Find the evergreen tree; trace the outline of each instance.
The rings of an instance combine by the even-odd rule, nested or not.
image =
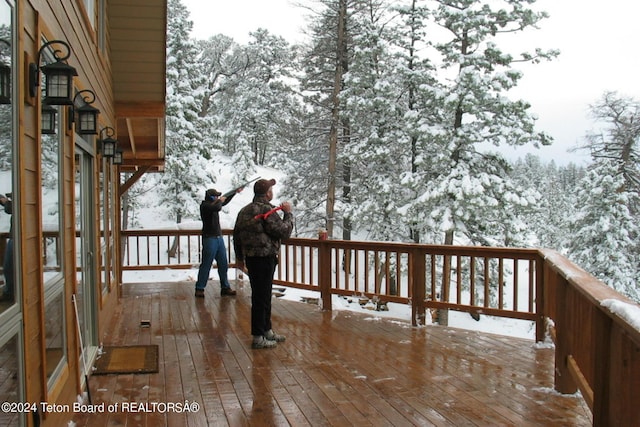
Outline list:
[[[531,234],[525,245],[550,248],[563,252],[569,231],[569,218],[568,213],[574,210],[577,204],[576,193],[580,180],[584,175],[584,168],[579,167],[572,163],[558,167],[554,161],[545,163],[537,155],[527,154],[524,158],[515,162],[512,169],[511,176],[517,186],[537,192],[536,205],[520,213],[521,217]]]
[[[255,164],[275,166],[274,160],[282,148],[288,145],[291,138],[298,130],[293,126],[301,108],[300,104],[294,96],[294,90],[291,85],[295,65],[294,52],[290,45],[282,38],[270,34],[265,30],[259,30],[251,34],[252,40],[246,50],[251,59],[251,65],[246,71],[243,79],[229,94],[229,105],[237,128],[235,137],[247,142],[253,154],[253,160]]]
[[[351,42],[352,24],[350,17],[354,9],[359,2],[355,0],[322,0],[318,2],[320,10],[316,12],[310,24],[311,42],[303,52],[302,65],[301,89],[308,111],[302,126],[304,133],[291,153],[298,163],[287,168],[288,175],[287,196],[297,203],[298,224],[307,224],[307,227],[300,227],[305,231],[317,231],[317,227],[325,227],[332,237],[334,225],[342,223],[339,197],[348,196],[349,167],[343,165],[344,158],[341,154],[343,146],[349,139],[349,124],[342,115],[340,98],[343,87],[344,75],[348,70],[353,47]]]
[[[417,201],[445,234],[445,244],[453,244],[456,231],[475,243],[521,245],[522,224],[514,214],[518,207],[523,208],[535,202],[534,195],[516,187],[508,177],[508,164],[500,154],[490,152],[487,147],[495,146],[533,144],[548,144],[551,138],[535,129],[535,120],[529,112],[529,104],[522,100],[510,100],[506,93],[516,85],[523,74],[513,68],[514,63],[520,61],[537,61],[554,57],[558,53],[553,51],[522,54],[521,58],[516,58],[499,48],[496,37],[501,34],[519,31],[535,26],[547,14],[534,12],[526,6],[534,2],[529,0],[514,1],[439,0],[433,14],[435,22],[447,31],[450,37],[435,46],[442,60],[439,69],[441,88],[435,93],[442,121],[429,128],[430,138],[438,147],[435,159],[430,159],[431,170],[424,170],[426,184]]]
[[[398,60],[391,50],[390,41],[393,37],[392,25],[393,13],[383,1],[362,1],[351,15],[354,51],[344,81],[344,89],[341,93],[343,116],[349,123],[349,139],[345,141],[342,156],[350,161],[351,173],[350,180],[351,190],[349,200],[343,200],[345,215],[354,224],[376,224],[368,230],[370,238],[378,240],[407,240],[410,229],[405,226],[402,207],[409,194],[406,189],[406,182],[396,179],[411,169],[411,155],[410,140],[402,131],[400,124],[406,111],[406,104],[399,102],[404,88],[397,72],[404,64],[395,64]]]
[[[202,136],[202,155],[208,159],[212,158],[212,152],[219,150],[230,155],[238,149],[237,142],[240,137],[239,129],[240,119],[237,115],[235,99],[238,93],[236,89],[246,79],[253,60],[245,47],[238,44],[230,37],[220,34],[211,37],[205,41],[197,41],[198,52],[197,65],[201,79],[198,101],[198,130]]]
[[[190,36],[192,26],[187,8],[178,0],[169,0],[168,5],[167,42],[167,85],[166,148],[165,171],[160,178],[160,186],[159,203],[167,207],[167,215],[174,217],[177,223],[181,223],[183,216],[196,216],[202,181],[194,171],[203,170],[205,164],[200,155],[199,136],[197,128],[199,106],[194,95],[199,85],[197,69],[194,62],[197,57],[196,47]]]
[[[0,171],[12,170],[13,165],[13,124],[13,108],[11,104],[0,104]],[[8,40],[12,40],[12,35],[11,26],[7,26],[5,23],[0,26],[0,63],[7,66],[11,66],[15,58],[12,58],[12,48]]]
[[[587,134],[587,144],[582,147],[589,150],[594,161],[611,159],[615,161],[618,166],[618,173],[622,175],[624,182],[622,190],[634,194],[640,194],[640,102],[630,97],[621,96],[614,92],[606,92],[599,101],[590,108],[592,116],[596,121],[605,125],[605,129],[600,132],[591,132]],[[633,215],[640,215],[640,207],[637,203],[637,199],[632,198],[630,208]]]
[[[569,258],[583,268],[605,283],[636,301],[640,302],[640,288],[637,281],[640,276],[640,255],[638,239],[640,231],[636,217],[630,212],[630,206],[638,200],[638,195],[624,190],[626,181],[620,170],[620,164],[613,159],[603,159],[593,164],[579,187],[578,203],[579,209],[572,219],[569,235],[570,239],[567,245]]]
[[[637,221],[640,204],[640,125],[640,103],[631,98],[609,92],[604,94],[601,100],[591,107],[592,116],[605,126],[601,131],[588,133],[583,148],[590,150],[593,162],[581,184],[577,206],[581,207],[573,220],[573,226],[567,244],[568,256],[596,277],[635,300],[640,302],[640,290],[637,279],[640,275],[640,226]]]
[[[398,77],[400,86],[398,101],[400,119],[398,121],[399,128],[398,142],[407,145],[407,152],[410,157],[407,168],[400,174],[405,190],[401,195],[405,197],[400,203],[405,224],[411,241],[418,243],[423,241],[432,242],[437,241],[438,229],[429,221],[425,220],[424,206],[413,203],[423,191],[425,183],[433,178],[425,175],[425,171],[436,172],[437,166],[431,163],[438,158],[438,147],[428,130],[442,121],[439,113],[440,109],[436,103],[439,88],[435,66],[430,59],[428,53],[432,46],[429,36],[429,31],[432,26],[431,13],[426,0],[410,0],[396,5],[395,9],[399,15],[399,23],[394,29],[391,43],[396,49],[395,69],[392,73]]]

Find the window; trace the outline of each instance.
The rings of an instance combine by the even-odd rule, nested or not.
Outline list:
[[[60,176],[60,150],[63,132],[60,132],[60,120],[59,120],[54,134],[41,134],[42,147],[41,151],[42,189],[42,223],[44,243],[43,280],[45,284],[50,284],[56,280],[62,278],[62,249],[61,232],[62,228],[60,210],[62,206],[61,201]],[[53,106],[58,110],[57,117],[61,117],[62,110],[61,106]]]
[[[84,0],[84,3],[85,9],[91,25],[94,30],[95,28],[95,14],[96,0]]]
[[[0,101],[0,264],[1,268],[0,283],[0,313],[15,306],[15,297],[17,293],[14,254],[15,248],[13,223],[15,216],[13,199],[14,193],[14,172],[13,167],[16,156],[14,147],[15,135],[13,131],[16,127],[14,111],[15,100],[13,87],[15,87],[16,76],[15,69],[15,54],[14,37],[12,24],[14,11],[11,3],[5,0],[0,0],[0,65],[3,75],[2,80],[6,83],[1,90],[3,94]]]
[[[106,294],[109,290],[109,286],[111,279],[111,257],[112,253],[110,248],[113,244],[112,239],[112,228],[111,213],[109,207],[111,206],[110,197],[111,193],[109,184],[110,180],[110,160],[102,158],[102,172],[100,175],[100,186],[101,190],[100,210],[101,214],[100,218],[101,228],[101,278],[102,292]]]
[[[0,385],[0,401],[12,403],[24,402],[24,367],[22,363],[22,336],[21,332],[22,316],[20,305],[15,303],[20,295],[20,273],[13,267],[20,264],[14,256],[19,245],[19,235],[14,229],[13,222],[19,217],[18,206],[12,202],[15,194],[14,189],[19,188],[16,178],[18,172],[13,166],[18,156],[18,150],[16,134],[17,122],[14,106],[16,105],[15,88],[18,81],[16,66],[17,51],[15,47],[17,33],[13,25],[15,21],[15,4],[13,0],[0,0],[0,65],[5,73],[0,80],[7,85],[0,98],[0,190],[4,206],[0,206],[0,255],[1,267],[0,284],[1,292],[13,291],[11,298],[0,301]],[[0,415],[0,425],[24,425],[25,416],[16,412],[3,411]]]
[[[106,43],[107,23],[107,9],[106,0],[99,0],[98,27],[98,47],[103,53],[106,52],[107,42]]]
[[[22,385],[21,376],[19,342],[18,334],[14,334],[7,340],[3,343],[0,343],[0,383],[2,386],[0,389],[0,402],[18,403],[23,402],[21,389]],[[7,426],[13,426],[20,425],[21,416],[19,411],[0,411],[0,425]]]
[[[59,106],[53,106],[57,111],[58,120],[53,133],[41,135],[41,181],[43,246],[44,251],[43,264],[43,276],[45,303],[45,364],[49,388],[54,384],[58,373],[66,361],[66,334],[64,312],[65,291],[64,287],[63,250],[64,244],[63,224],[61,212],[63,205],[61,182],[62,164],[64,140],[63,115],[66,109]],[[54,61],[52,51],[42,53],[47,63]]]

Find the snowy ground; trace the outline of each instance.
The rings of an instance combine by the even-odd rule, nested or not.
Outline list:
[[[449,311],[449,326],[465,329],[529,339],[535,339],[535,326],[534,322],[481,315],[480,320],[476,321],[467,313]],[[357,297],[349,298],[333,295],[332,304],[334,310],[349,310],[369,315],[370,320],[375,321],[386,319],[394,322],[394,320],[411,323],[411,307],[408,305],[392,303],[388,304],[388,311],[377,311],[370,305],[361,306]],[[179,281],[195,281],[197,276],[197,268],[188,270],[136,271],[126,271],[123,275],[123,283],[145,283]],[[286,288],[282,299],[299,302],[303,304],[308,304],[302,301],[304,297],[319,298],[319,292],[310,291],[293,288]],[[230,268],[229,277],[233,284],[235,270]],[[217,281],[216,270],[212,268],[210,277]],[[247,292],[250,286],[246,278],[242,285]],[[430,322],[429,315],[426,322]]]
[[[477,322],[467,313],[449,311],[449,326],[478,331],[531,339],[535,339],[535,326],[533,322],[482,315]],[[348,310],[368,314],[371,320],[378,320],[386,318],[411,323],[411,307],[407,305],[390,303],[387,311],[376,311],[360,305],[357,298],[344,298],[334,294],[332,304],[334,310]],[[145,228],[173,229],[177,228],[201,229],[200,220],[186,220],[178,226],[170,221],[159,221],[161,211],[167,208],[153,205],[158,199],[153,192],[148,192],[142,199],[144,208],[136,213],[137,220]],[[186,270],[138,271],[125,271],[123,279],[124,283],[146,282],[147,283],[173,281],[196,281],[197,269]],[[203,182],[201,193],[203,197],[207,188],[214,188],[223,193],[233,188],[236,183],[231,181],[234,174],[234,166],[226,156],[219,155],[209,172],[216,177],[216,182]],[[235,196],[231,202],[224,207],[220,215],[221,228],[232,229],[240,209],[253,199],[253,184],[249,184],[245,190]],[[274,199],[272,203],[276,205],[283,201],[278,198],[279,189],[283,186],[283,174],[276,170],[259,167],[253,177],[261,176],[266,179],[276,178],[277,183],[274,187]],[[287,287],[282,298],[303,303],[301,297],[319,297],[319,293]],[[217,279],[217,273],[213,269],[210,277]],[[229,278],[234,279],[235,270],[231,269]],[[248,281],[243,286],[249,287]]]

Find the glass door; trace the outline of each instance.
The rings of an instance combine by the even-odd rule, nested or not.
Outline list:
[[[80,366],[83,366],[86,374],[95,356],[97,349],[96,313],[97,301],[95,285],[96,279],[96,272],[94,251],[96,238],[94,213],[93,178],[92,170],[93,158],[91,154],[77,145],[75,153],[75,199],[76,257],[76,281],[77,285],[75,299],[80,333],[81,355]]]

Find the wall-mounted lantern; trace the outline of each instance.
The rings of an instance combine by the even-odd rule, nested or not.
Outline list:
[[[108,158],[113,158],[116,152],[117,140],[113,138],[115,134],[115,130],[111,127],[104,127],[100,132],[100,138],[99,142],[101,143],[102,153],[103,157]],[[102,137],[103,131],[106,135],[105,139]]]
[[[69,129],[71,129],[73,121],[77,121],[76,133],[84,135],[97,134],[97,117],[100,111],[90,105],[95,101],[95,93],[88,89],[76,92],[69,114]],[[76,108],[76,102],[79,96],[82,98],[82,105]]]
[[[123,150],[119,148],[117,148],[114,154],[112,161],[114,165],[121,165],[123,162]]]
[[[11,77],[12,71],[11,66],[6,63],[4,59],[4,49],[1,49],[2,45],[6,45],[11,50],[11,44],[6,40],[0,38],[0,104],[11,104]],[[9,52],[9,58],[12,56]]]
[[[41,113],[41,134],[55,134],[57,129],[56,128],[56,123],[57,109],[47,104],[42,106]]]
[[[62,61],[68,59],[71,53],[71,49],[66,42],[59,40],[53,40],[46,43],[39,49],[37,57],[37,63],[30,63],[28,72],[29,80],[29,91],[31,97],[35,97],[40,83],[39,70],[45,75],[45,91],[43,104],[58,105],[73,105],[72,93],[73,87],[73,77],[78,75],[75,68]],[[53,52],[55,62],[40,66],[41,58],[43,51],[51,45],[63,45],[66,50],[66,54],[61,56],[62,51],[57,48]]]

